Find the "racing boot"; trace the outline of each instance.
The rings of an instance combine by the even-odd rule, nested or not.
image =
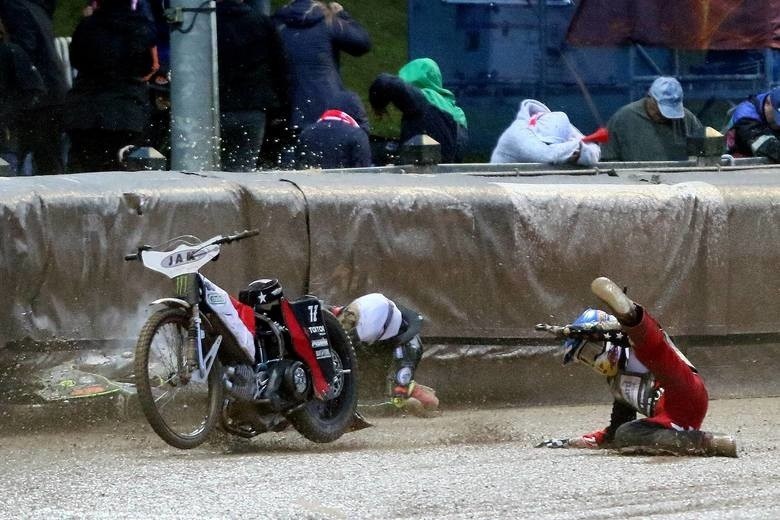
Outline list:
[[[703,440],[704,454],[709,456],[738,457],[737,453],[736,440],[731,436],[726,434],[706,432]]]
[[[397,407],[414,415],[424,417],[429,417],[438,414],[439,401],[433,389],[424,385],[417,384],[414,380],[407,386],[396,386],[393,390],[393,396],[391,402]]]
[[[641,317],[639,314],[637,305],[633,301],[629,299],[621,288],[611,280],[605,277],[598,277],[591,284],[591,289],[593,293],[609,307],[617,319],[622,325],[630,327],[638,324]]]
[[[410,396],[410,398],[416,399],[422,403],[426,410],[431,411],[438,411],[439,401],[435,394],[435,390],[428,386],[413,382],[413,387]]]

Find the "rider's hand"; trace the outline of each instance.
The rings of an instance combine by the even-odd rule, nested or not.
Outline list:
[[[535,446],[537,448],[569,448],[569,439],[550,439],[542,442]]]
[[[550,439],[542,442],[535,447],[539,448],[543,447],[548,448],[561,448],[584,449],[598,449],[606,440],[606,430],[599,430],[581,436],[564,439]]]
[[[573,448],[598,449],[606,440],[606,430],[598,430],[593,432],[585,434],[581,436],[568,439],[569,446]]]

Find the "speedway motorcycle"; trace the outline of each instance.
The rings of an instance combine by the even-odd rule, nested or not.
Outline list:
[[[349,338],[337,320],[316,297],[307,296],[291,302],[285,297],[281,286],[276,279],[255,280],[234,299],[198,271],[206,264],[219,258],[220,246],[257,235],[260,231],[252,230],[226,236],[219,235],[204,241],[190,235],[176,237],[158,246],[141,245],[136,252],[125,256],[125,261],[140,260],[144,266],[173,280],[175,289],[174,295],[151,302],[157,308],[142,327],[135,350],[134,369],[138,399],[144,415],[156,433],[167,443],[181,449],[193,448],[203,443],[217,426],[232,434],[247,438],[269,431],[278,431],[290,425],[313,442],[331,442],[353,428],[357,402],[356,356]]]

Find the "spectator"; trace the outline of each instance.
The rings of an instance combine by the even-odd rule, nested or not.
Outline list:
[[[144,132],[146,144],[154,148],[167,158],[167,170],[169,166],[171,154],[170,129],[171,106],[170,87],[170,75],[166,68],[161,68],[152,75],[148,82],[150,98],[151,111],[148,124]]]
[[[47,92],[38,98],[37,102],[23,110],[14,127],[14,134],[18,140],[19,156],[19,173],[26,155],[32,154],[35,174],[58,174],[64,172],[62,139],[62,106],[67,88],[62,66],[55,48],[52,17],[56,4],[56,0],[3,0],[0,4],[0,16],[3,20],[11,42],[16,44],[24,50],[41,75]]]
[[[727,133],[727,144],[730,152],[737,155],[748,156],[766,157],[774,162],[780,162],[780,98],[780,87],[750,97],[736,106],[730,121],[731,128]]]
[[[608,122],[609,140],[602,150],[602,161],[670,161],[687,159],[686,140],[688,135],[703,135],[703,126],[694,114],[683,107],[683,91],[681,85],[674,77],[657,77],[652,84],[646,96],[619,109]]]
[[[580,131],[570,123],[567,115],[562,112],[552,112],[541,102],[531,99],[522,100],[515,120],[501,135],[491,157],[490,163],[550,163],[554,164],[569,163],[589,166],[599,162],[600,149],[598,144],[588,142]]]
[[[66,106],[66,127],[71,140],[70,170],[76,172],[117,170],[122,168],[117,151],[127,145],[143,145],[144,133],[150,114],[148,86],[144,78],[153,72],[154,64],[151,50],[154,46],[154,33],[151,24],[143,15],[132,8],[131,0],[103,0],[93,14],[82,19],[74,32],[70,48],[71,65],[78,70],[73,88],[68,94]]]
[[[354,56],[361,56],[370,50],[371,42],[367,31],[347,13],[338,2],[327,4],[312,0],[293,0],[274,14],[291,68],[292,94],[292,106],[291,123],[294,128],[300,129],[316,121],[324,111],[330,108],[329,103],[344,89],[339,71],[339,56],[342,51]]]
[[[134,0],[134,9],[142,14],[153,26],[155,44],[152,49],[154,63],[153,70],[153,75],[160,69],[169,70],[170,66],[170,26],[165,16],[164,10],[170,6],[170,0]],[[98,0],[90,0],[93,2],[98,2]]]
[[[41,97],[45,95],[46,91],[43,81],[37,69],[32,63],[24,50],[17,45],[7,41],[7,36],[1,17],[0,20],[0,156],[15,167],[18,160],[9,130],[14,124],[20,111],[35,105]]]
[[[371,165],[371,152],[368,134],[369,130],[367,117],[360,98],[353,92],[344,90],[331,105],[331,109],[324,112],[317,122],[306,127],[300,134],[296,148],[296,167],[300,169],[311,168],[342,168],[367,167]]]
[[[398,77],[383,72],[374,81],[370,87],[369,100],[374,110],[381,115],[391,103],[401,111],[402,115],[400,138],[401,144],[416,135],[427,134],[441,144],[441,158],[444,163],[460,162],[467,137],[467,123],[465,113],[457,106],[453,93],[442,87],[442,78],[440,70],[435,61],[429,58],[421,58],[409,62],[399,70]]]
[[[155,34],[155,43],[159,40],[164,41],[166,45],[169,45],[168,25],[164,18],[162,3],[168,0],[130,0],[132,10],[138,12],[154,26]],[[160,62],[157,44],[150,48],[153,63],[151,72],[142,79],[149,81],[160,68]],[[104,0],[89,0],[82,10],[82,15],[85,17],[91,16],[102,4]],[[159,29],[158,24],[162,21],[166,39],[163,40],[159,33]],[[165,63],[166,69],[168,64],[167,55],[168,50],[166,47],[166,59]]]
[[[222,168],[227,171],[255,171],[263,142],[268,113],[272,117],[288,107],[287,95],[288,89],[287,70],[282,43],[271,19],[239,0],[218,0],[217,5],[217,30],[222,143],[221,148]]]

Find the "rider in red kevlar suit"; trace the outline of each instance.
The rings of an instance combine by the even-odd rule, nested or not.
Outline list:
[[[633,302],[608,278],[597,278],[591,285],[592,291],[612,309],[614,316],[598,310],[588,309],[572,324],[562,328],[540,325],[538,330],[546,330],[566,337],[564,363],[575,360],[588,365],[607,378],[614,400],[610,424],[605,428],[571,439],[546,441],[539,446],[583,448],[633,448],[637,451],[658,451],[682,454],[736,456],[736,447],[733,439],[727,436],[700,431],[708,406],[708,394],[703,381],[697,370],[676,347],[654,318],[643,308]],[[637,412],[646,416],[642,419],[636,420]]]

